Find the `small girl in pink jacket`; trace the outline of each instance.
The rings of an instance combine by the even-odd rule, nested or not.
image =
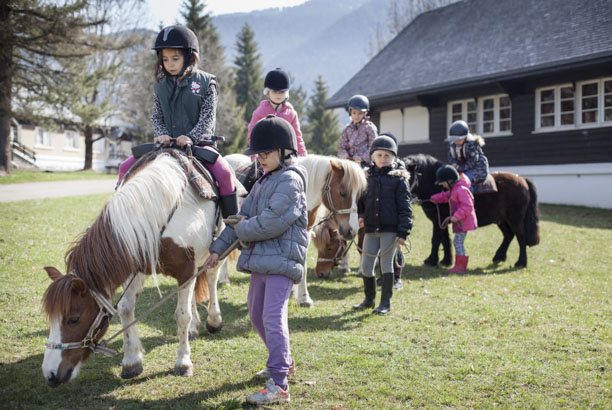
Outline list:
[[[450,201],[450,206],[451,222],[453,222],[454,244],[456,254],[454,267],[446,271],[450,273],[465,273],[467,270],[468,259],[463,244],[468,231],[477,229],[478,225],[474,205],[474,197],[470,190],[471,184],[469,178],[463,174],[460,175],[455,168],[449,165],[444,165],[437,170],[436,175],[436,184],[441,185],[446,189],[445,191],[432,195],[431,200],[437,203],[444,203]]]
[[[295,131],[297,142],[297,156],[306,156],[307,154],[301,132],[297,113],[293,107],[288,101],[290,82],[289,76],[283,69],[277,68],[267,73],[264,83],[264,94],[268,99],[261,101],[260,105],[253,111],[251,120],[248,126],[248,144],[250,141],[251,131],[257,122],[271,114],[284,119],[289,122]],[[253,155],[251,159],[255,159]]]

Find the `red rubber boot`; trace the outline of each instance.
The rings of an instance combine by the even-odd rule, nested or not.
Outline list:
[[[469,257],[466,255],[456,255],[455,260],[455,266],[452,268],[446,270],[446,272],[451,273],[466,273],[467,269],[467,266]]]

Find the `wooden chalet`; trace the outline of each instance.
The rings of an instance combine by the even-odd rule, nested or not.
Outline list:
[[[466,0],[419,15],[335,94],[328,101],[327,108],[344,107],[353,94],[364,94],[370,99],[371,117],[381,132],[392,131],[400,141],[399,154],[428,153],[442,160],[447,160],[447,129],[454,120],[464,119],[474,133],[482,135],[486,142],[484,149],[493,170],[508,170],[534,179],[538,187],[541,202],[612,208],[612,0]]]

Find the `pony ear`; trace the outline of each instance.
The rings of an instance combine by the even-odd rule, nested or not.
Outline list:
[[[48,266],[46,267],[44,267],[44,269],[47,273],[49,277],[52,281],[54,281],[59,278],[63,276],[63,274],[54,267]]]
[[[343,168],[341,164],[333,159],[331,159],[330,162],[333,173],[337,174],[341,174],[343,172]]]
[[[73,277],[75,278],[72,278],[72,290],[81,296],[87,291],[87,286],[83,280],[77,277]]]

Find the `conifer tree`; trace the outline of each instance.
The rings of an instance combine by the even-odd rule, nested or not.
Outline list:
[[[328,90],[320,74],[316,81],[307,111],[307,123],[304,134],[306,134],[309,142],[308,149],[311,152],[323,155],[337,155],[337,145],[339,136],[338,127],[338,120],[335,114],[331,111],[326,109],[325,105],[328,99]]]
[[[236,94],[237,102],[244,110],[243,118],[247,125],[251,118],[252,114],[259,104],[262,97],[263,84],[261,56],[258,52],[253,32],[248,23],[245,23],[237,37],[236,46],[238,51],[234,61],[235,69],[235,78],[234,89]]]
[[[185,20],[185,25],[197,34],[200,47],[199,53],[200,57],[200,65],[203,70],[216,76],[219,95],[216,116],[216,123],[215,134],[226,136],[226,143],[220,147],[223,154],[229,154],[240,148],[239,143],[246,134],[246,126],[242,120],[242,108],[236,105],[236,99],[232,85],[233,80],[232,71],[225,64],[225,58],[216,28],[213,24],[211,15],[205,11],[206,2],[198,0],[185,0],[183,4],[182,16]]]

